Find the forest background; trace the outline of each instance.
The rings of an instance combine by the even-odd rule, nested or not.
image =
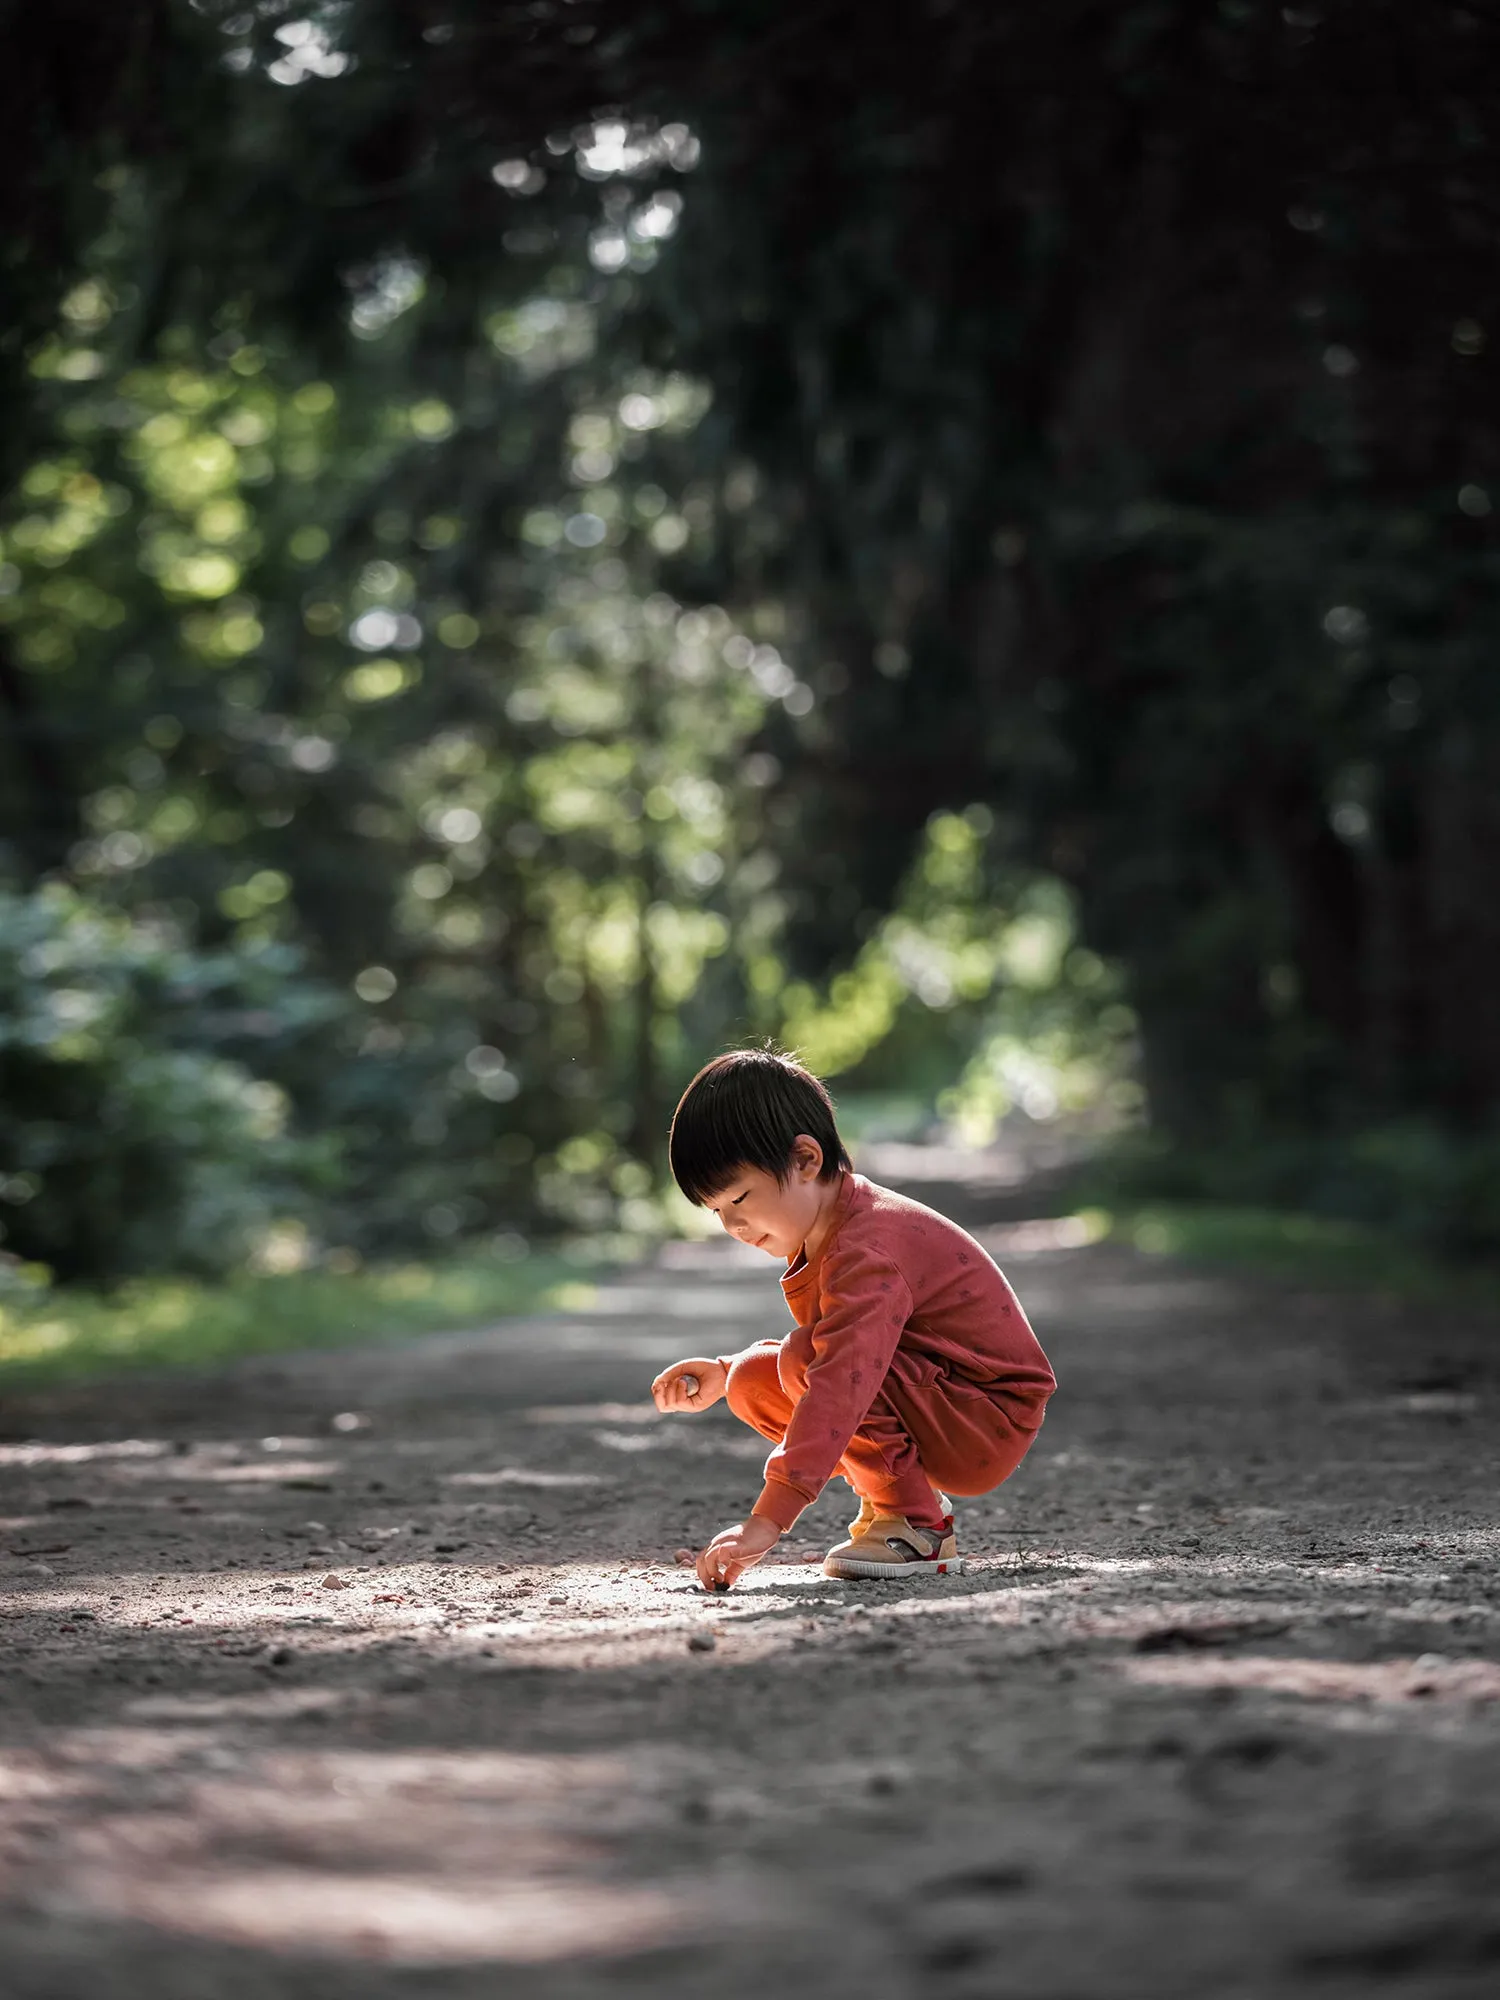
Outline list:
[[[116,1289],[107,1311],[212,1337],[202,1280],[253,1271],[252,1319],[287,1275],[440,1318],[493,1299],[550,1235],[641,1236],[668,1224],[661,1141],[680,1084],[726,1042],[775,1035],[831,1077],[864,1129],[989,1137],[1001,1121],[1108,1136],[1114,1191],[1257,1204],[1470,1255],[1500,1250],[1500,558],[1495,527],[1500,177],[1483,110],[1500,78],[1500,21],[1484,6],[1172,4],[989,6],[622,0],[150,0],[119,10],[60,0],[43,11],[9,4],[0,108],[0,1170],[6,1355],[34,1360],[75,1337],[52,1285]]]

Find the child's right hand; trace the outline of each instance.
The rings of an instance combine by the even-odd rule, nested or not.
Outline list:
[[[657,1409],[663,1413],[704,1411],[722,1399],[726,1393],[728,1370],[720,1361],[710,1358],[691,1358],[672,1364],[653,1380],[651,1392]],[[689,1378],[696,1378],[696,1391]]]

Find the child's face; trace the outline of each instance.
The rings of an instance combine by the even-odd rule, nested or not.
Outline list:
[[[705,1205],[731,1236],[774,1257],[793,1259],[813,1231],[830,1196],[831,1184],[818,1180],[822,1165],[822,1149],[810,1138],[797,1139],[784,1181],[763,1169],[746,1166],[737,1171],[725,1188]]]

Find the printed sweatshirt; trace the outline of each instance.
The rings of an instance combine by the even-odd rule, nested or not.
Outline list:
[[[845,1174],[830,1230],[815,1260],[793,1259],[781,1281],[796,1327],[784,1340],[778,1366],[784,1385],[798,1401],[783,1439],[767,1460],[764,1488],[752,1511],[786,1529],[821,1492],[881,1388],[898,1346],[914,1349],[949,1374],[985,1389],[1019,1430],[1038,1429],[1056,1377],[1010,1285],[984,1249],[961,1227],[926,1206],[853,1174]]]

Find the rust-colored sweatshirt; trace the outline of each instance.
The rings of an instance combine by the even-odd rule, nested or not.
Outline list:
[[[829,1233],[814,1261],[793,1260],[781,1282],[797,1327],[784,1340],[779,1370],[789,1393],[800,1397],[781,1444],[771,1452],[756,1513],[789,1528],[827,1483],[880,1390],[898,1347],[913,1349],[936,1365],[939,1377],[954,1375],[987,1391],[1015,1426],[1031,1432],[1039,1426],[1056,1377],[1009,1283],[982,1247],[961,1227],[926,1206],[853,1174],[845,1174]]]

